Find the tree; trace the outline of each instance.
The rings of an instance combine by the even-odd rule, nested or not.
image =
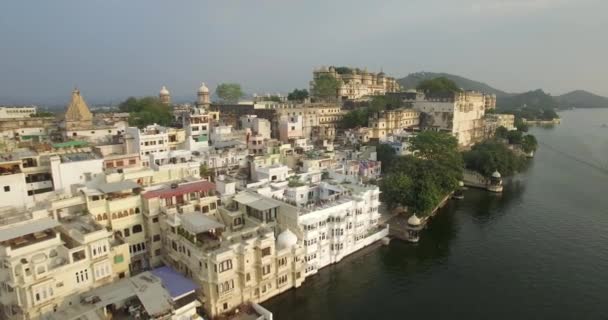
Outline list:
[[[387,175],[381,182],[382,194],[381,192],[382,201],[387,204],[389,208],[393,209],[399,206],[405,207],[412,203],[411,194],[407,191],[412,188],[413,182],[410,176],[400,172],[395,172],[397,173]]]
[[[504,176],[510,176],[523,169],[527,160],[524,157],[519,155],[514,152],[505,144],[495,140],[489,140],[471,147],[472,149],[464,153],[464,159],[466,167],[470,169],[478,172],[487,177],[489,177],[496,169]]]
[[[34,114],[31,114],[30,117],[54,117],[55,115],[54,113],[46,111],[38,111]]]
[[[515,118],[514,125],[517,129],[517,130],[522,132],[526,132],[529,130],[529,126],[525,123],[521,117],[518,117],[516,114]]]
[[[521,131],[514,130],[508,132],[506,137],[510,145],[511,144],[521,144],[523,135]]]
[[[344,129],[350,129],[360,127],[364,127],[368,126],[369,112],[367,108],[361,108],[355,109],[350,111],[344,115],[340,121],[340,127]]]
[[[495,137],[501,139],[507,139],[508,133],[509,135],[509,130],[503,126],[501,126],[497,128],[495,132]]]
[[[410,151],[414,152],[421,158],[431,160],[442,160],[446,157],[453,157],[454,155],[458,155],[458,142],[455,137],[445,132],[429,131],[422,131],[410,140]]]
[[[269,101],[277,102],[278,103],[282,102],[281,98],[280,97],[276,95],[273,95],[269,97],[266,99]]]
[[[439,77],[432,79],[424,80],[418,84],[417,89],[424,92],[428,94],[442,94],[449,93],[460,92],[461,90],[456,84],[455,82],[445,77]]]
[[[241,88],[240,84],[234,83],[222,83],[217,86],[216,91],[217,96],[220,98],[223,103],[237,103],[238,101],[244,94]]]
[[[173,120],[173,117],[169,107],[164,104],[156,97],[146,97],[139,99],[132,97],[130,97],[119,105],[119,109],[120,111],[129,113],[129,124],[141,128],[151,124],[157,124],[167,126],[171,124]]]
[[[521,143],[521,147],[524,152],[528,153],[536,151],[537,147],[538,147],[538,143],[536,139],[533,135],[528,134],[523,136]]]
[[[396,152],[390,145],[386,144],[379,144],[376,148],[377,160],[381,162],[382,170],[384,172],[388,172],[390,169],[396,157]]]
[[[377,96],[373,96],[369,105],[370,110],[373,112],[377,112],[387,110],[391,110],[400,108],[404,106],[404,104],[402,100],[395,96],[383,95],[379,95]]]
[[[336,98],[338,94],[338,90],[340,86],[340,81],[334,77],[329,75],[322,75],[314,80],[312,90],[312,95],[319,98],[326,100],[331,100]]]
[[[303,101],[309,97],[309,94],[307,90],[305,89],[294,89],[290,94],[289,92],[287,99],[290,101]]]
[[[215,174],[215,170],[213,169],[208,168],[205,164],[201,164],[200,166],[199,173],[201,178],[205,178],[209,179],[213,177]]]
[[[384,176],[388,181],[380,185],[385,199],[389,201],[398,201],[397,204],[407,205],[410,209],[421,216],[428,215],[438,204],[442,198],[458,187],[458,183],[462,178],[463,161],[462,156],[459,152],[456,139],[447,133],[425,131],[410,140],[411,150],[415,151],[414,155],[400,157],[396,156],[391,157],[390,152],[377,149],[379,159],[384,158],[388,159],[389,165],[388,170],[384,170]],[[408,184],[409,188],[398,188],[394,186],[405,186],[404,178],[399,175],[406,175],[412,183]],[[397,176],[397,178],[388,178],[392,176]],[[390,207],[395,203],[388,203]],[[382,167],[386,168],[383,161]]]

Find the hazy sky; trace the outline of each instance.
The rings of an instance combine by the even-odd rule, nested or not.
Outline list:
[[[382,69],[390,75],[400,77],[419,71],[449,72],[482,81],[501,89],[513,92],[542,88],[554,95],[581,88],[608,96],[608,17],[608,0],[417,0],[373,1],[287,0],[265,1],[150,1],[121,0],[109,1],[44,1],[6,0],[0,8],[0,104],[9,100],[18,100],[23,103],[66,102],[74,85],[78,85],[88,102],[120,101],[128,96],[156,95],[162,84],[166,85],[175,97],[193,97],[201,81],[205,81],[212,90],[221,82],[239,82],[248,93],[280,92],[307,87],[313,66],[328,65],[367,66],[370,71]]]

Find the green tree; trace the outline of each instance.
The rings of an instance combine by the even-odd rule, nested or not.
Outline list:
[[[132,97],[130,97],[119,105],[119,109],[120,111],[129,113],[129,124],[141,128],[154,123],[165,126],[171,125],[173,117],[169,107],[160,102],[159,98],[153,97],[146,97],[139,99]]]
[[[338,93],[338,90],[340,86],[340,81],[332,76],[328,75],[322,75],[314,80],[312,90],[312,95],[318,98],[326,100],[332,100],[336,98]]]
[[[511,144],[521,144],[523,136],[523,134],[522,132],[517,130],[513,130],[508,132],[506,137],[510,145]]]
[[[294,89],[290,94],[289,92],[287,99],[290,101],[303,101],[309,97],[309,95],[308,90],[304,89]]]
[[[388,184],[381,184],[383,196],[390,201],[395,201],[399,200],[398,204],[406,204],[412,210],[421,216],[428,215],[444,196],[458,187],[458,183],[462,178],[463,160],[458,148],[456,139],[447,133],[425,131],[410,140],[411,150],[415,151],[415,156],[393,157],[382,156],[388,158],[390,164],[387,171],[382,163],[385,180],[394,175],[404,175],[410,178],[411,183],[408,188],[395,188],[393,180],[389,179]],[[378,151],[379,160],[381,155]]]
[[[430,79],[422,81],[418,84],[417,89],[424,92],[428,94],[443,94],[447,93],[460,92],[461,90],[456,84],[455,82],[445,77],[437,77],[439,78]]]
[[[535,151],[536,151],[537,147],[538,147],[538,143],[536,139],[533,135],[528,134],[523,136],[521,143],[521,147],[524,152],[529,153]]]
[[[376,146],[377,160],[381,162],[382,170],[382,172],[388,172],[392,166],[394,160],[395,160],[396,156],[396,152],[390,145],[386,144],[378,144],[380,145]]]
[[[360,127],[364,127],[368,126],[369,112],[367,108],[359,108],[350,111],[344,115],[340,121],[340,127],[344,129],[350,129]]]
[[[522,132],[526,132],[529,130],[529,126],[525,123],[521,117],[518,117],[516,114],[515,118],[514,125],[517,129],[517,130]]]
[[[396,96],[385,95],[372,96],[369,107],[372,112],[376,112],[380,111],[397,109],[404,106],[404,102]]]
[[[205,164],[201,164],[199,170],[200,177],[203,178],[211,179],[215,174],[215,170],[213,169],[208,168]]]
[[[244,94],[241,88],[241,85],[237,83],[222,83],[217,86],[216,91],[217,96],[221,99],[222,103],[237,103],[240,98],[244,96]]]
[[[497,128],[495,132],[495,137],[498,138],[503,139],[507,139],[509,131],[508,129],[503,126],[501,126]]]
[[[282,102],[281,98],[279,96],[273,95],[267,98],[269,99],[266,100],[275,102],[279,103]]]
[[[401,206],[406,207],[412,203],[412,199],[409,197],[413,194],[407,191],[412,189],[413,183],[412,178],[404,173],[398,172],[393,174],[388,174],[381,182],[381,188],[383,191],[381,194],[382,201],[387,204],[388,207],[392,209]]]
[[[467,168],[478,172],[488,177],[497,169],[503,176],[510,176],[520,171],[525,167],[526,161],[524,157],[517,154],[510,149],[505,144],[495,140],[489,140],[474,146],[468,151],[464,153],[464,160]]]
[[[30,117],[54,117],[55,115],[54,113],[46,111],[37,111],[36,113],[31,115]]]

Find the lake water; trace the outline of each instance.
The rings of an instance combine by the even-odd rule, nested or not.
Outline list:
[[[306,280],[302,287],[285,293],[262,304],[274,313],[276,319],[580,319],[608,319],[608,129],[600,126],[608,121],[608,110],[590,110],[562,111],[562,124],[551,128],[532,128],[531,133],[535,134],[540,144],[536,157],[525,172],[508,181],[501,196],[477,190],[467,190],[463,201],[452,201],[430,224],[421,237],[421,242],[415,245],[393,240],[389,246],[376,246],[364,250]]]

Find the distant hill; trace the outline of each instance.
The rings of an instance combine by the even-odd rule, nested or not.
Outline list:
[[[497,108],[503,110],[512,110],[522,108],[524,107],[532,109],[552,109],[558,107],[558,103],[555,98],[540,89],[507,96],[497,96]]]
[[[409,89],[415,88],[421,81],[441,77],[447,78],[453,81],[461,88],[465,90],[472,90],[497,95],[497,97],[506,96],[510,95],[510,94],[501,90],[492,87],[487,84],[455,75],[445,73],[423,72],[419,72],[415,73],[412,73],[405,77],[397,80],[398,83],[403,87]]]
[[[555,98],[560,108],[567,108],[571,107],[580,108],[608,108],[608,98],[594,94],[590,92],[582,90],[577,90],[555,97]]]

